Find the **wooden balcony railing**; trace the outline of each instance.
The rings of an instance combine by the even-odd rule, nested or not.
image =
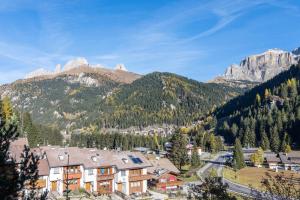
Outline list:
[[[80,170],[70,171],[67,173],[66,169],[65,171],[64,169],[64,178],[67,179],[67,174],[68,174],[68,178],[71,179],[78,179],[82,177],[82,172]]]
[[[145,174],[147,175],[133,175],[129,176],[129,181],[137,181],[148,180],[152,178],[152,175]]]
[[[109,180],[114,179],[114,174],[105,175],[101,175],[99,174],[98,173],[97,178],[98,181],[103,180]]]

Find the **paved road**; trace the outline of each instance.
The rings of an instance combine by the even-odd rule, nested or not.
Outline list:
[[[222,176],[222,170],[224,166],[224,164],[226,160],[226,156],[230,155],[230,153],[229,152],[226,152],[218,154],[214,159],[213,159],[209,162],[202,168],[197,172],[198,175],[203,178],[208,176],[210,172],[211,169],[214,168],[217,170],[218,176]],[[228,180],[223,178],[223,182],[228,184],[229,188],[230,191],[241,194],[242,195],[247,196],[249,197],[253,195],[253,191],[248,187],[238,184],[232,182]]]

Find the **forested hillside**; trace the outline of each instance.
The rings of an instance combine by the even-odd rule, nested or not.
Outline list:
[[[196,120],[201,116],[212,110],[215,107],[220,105],[231,98],[239,94],[243,90],[212,83],[201,83],[175,74],[167,73],[160,73],[156,72],[147,75],[139,79],[128,85],[124,85],[119,88],[100,105],[100,110],[104,111],[104,117],[100,119],[100,124],[105,127],[113,127],[126,128],[130,126],[146,126],[154,124],[160,124],[165,123],[170,124],[183,125],[190,124]]]
[[[287,145],[291,145],[296,146],[300,144],[300,137],[299,133],[300,127],[300,86],[299,82],[300,76],[300,67],[299,64],[297,66],[293,66],[288,70],[281,73],[270,80],[256,87],[242,95],[231,100],[223,106],[220,107],[214,112],[218,120],[217,132],[225,137],[227,140],[232,142],[234,138],[238,137],[242,141],[243,145],[252,147],[256,146],[260,146],[266,149],[271,149],[276,152],[280,151],[284,151]]]
[[[97,107],[102,98],[107,95],[115,88],[121,84],[98,74],[86,74],[82,73],[78,75],[63,75],[52,79],[36,80],[20,82],[17,82],[10,85],[3,85],[0,89],[2,96],[8,96],[11,100],[16,110],[30,113],[34,122],[40,124],[47,126],[57,127],[61,130],[65,129],[69,130],[80,127],[87,126],[95,120],[99,115],[99,111]]]
[[[63,141],[63,137],[60,132],[56,127],[51,127],[33,123],[31,116],[28,112],[24,113],[21,113],[14,109],[13,108],[11,103],[8,97],[6,97],[2,100],[0,100],[0,110],[3,112],[0,112],[0,116],[7,122],[13,123],[13,124],[17,125],[18,129],[17,131],[20,137],[27,137],[30,147],[35,147],[39,144],[48,145],[48,144],[55,145],[61,145]]]
[[[88,70],[84,71],[81,67],[79,72],[75,71],[71,73],[47,78],[32,79],[21,81],[6,85],[0,86],[0,93],[2,97],[9,96],[15,109],[23,113],[29,112],[34,123],[41,124],[70,132],[76,129],[80,129],[91,126],[96,129],[107,128],[127,128],[133,126],[139,126],[139,127],[162,123],[181,125],[190,124],[200,116],[242,92],[242,89],[236,89],[218,84],[208,83],[201,83],[174,74],[166,73],[152,73],[138,79],[131,83],[123,82],[118,82],[106,75],[101,74]],[[129,76],[131,72],[122,72]]]

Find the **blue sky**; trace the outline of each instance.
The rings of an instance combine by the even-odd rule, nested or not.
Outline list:
[[[69,1],[55,0],[12,0],[8,1],[0,0],[0,83],[7,83],[23,77],[26,73],[41,67],[52,71],[57,63],[65,64],[69,59],[76,57],[85,57],[92,64],[101,64],[112,68],[118,63],[124,63],[129,71],[144,74],[155,71],[165,71],[177,73],[201,81],[207,81],[217,75],[222,74],[227,66],[233,63],[238,63],[243,58],[248,55],[259,53],[271,48],[280,48],[286,50],[292,50],[300,45],[300,1],[296,0],[183,0],[76,0]]]

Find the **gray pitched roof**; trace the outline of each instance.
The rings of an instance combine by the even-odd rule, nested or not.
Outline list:
[[[154,159],[150,160],[150,162],[152,165],[152,167],[148,168],[148,172],[152,174],[154,174],[158,171],[170,172],[177,174],[181,173],[180,172],[176,167],[169,159],[165,158],[162,158],[158,159]]]

